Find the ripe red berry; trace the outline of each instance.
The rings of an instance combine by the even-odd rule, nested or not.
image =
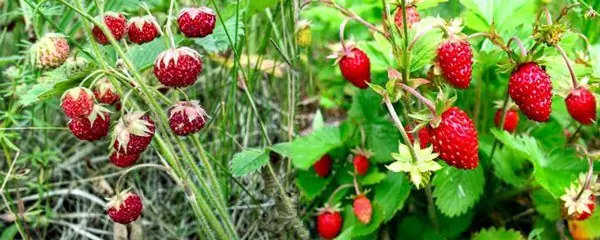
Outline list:
[[[178,19],[178,23],[180,31],[187,37],[192,38],[204,37],[212,34],[215,27],[216,21],[216,16],[211,8],[204,7],[198,8],[187,8],[182,10],[179,14]]]
[[[358,154],[354,156],[353,163],[355,171],[358,175],[364,175],[368,172],[369,166],[369,160],[366,156],[359,154]]]
[[[126,154],[117,152],[112,152],[109,158],[111,162],[115,165],[119,167],[124,168],[134,165],[138,159],[139,159],[140,155],[139,153],[130,154]]]
[[[579,122],[584,125],[589,125],[593,123],[596,119],[597,112],[596,109],[596,100],[594,94],[584,87],[579,87],[572,91],[565,100],[568,111],[573,118]]]
[[[94,100],[93,93],[89,89],[81,87],[76,87],[68,90],[62,95],[61,100],[61,106],[65,114],[70,118],[75,119],[84,118],[88,117],[91,113],[94,107]]]
[[[317,230],[320,236],[325,239],[332,239],[338,236],[342,226],[343,220],[339,212],[331,209],[327,209],[319,213],[317,217]]]
[[[513,109],[509,109],[511,110],[508,110],[506,115],[503,129],[511,133],[515,131],[518,125],[519,121],[519,115],[517,111]],[[502,119],[503,109],[498,109],[495,114],[494,123],[495,121],[496,126],[500,126]]]
[[[185,47],[181,47],[176,49],[169,49],[159,54],[155,61],[154,72],[155,75],[160,82],[166,86],[171,87],[183,87],[191,85],[195,83],[199,75],[202,71],[202,61],[199,54],[195,50]]]
[[[446,81],[455,88],[464,89],[468,88],[470,84],[472,76],[472,72],[473,56],[470,44],[466,40],[450,39],[441,43],[437,51],[437,60],[443,76]]]
[[[419,139],[419,143],[422,149],[430,145],[429,129],[427,126],[423,126],[417,133],[417,135]],[[408,133],[409,140],[410,140],[411,144],[414,144],[414,133]],[[405,125],[405,130],[408,132],[408,131],[412,131],[412,126],[411,128],[408,124],[406,127]]]
[[[359,195],[354,199],[353,206],[353,210],[358,220],[364,224],[368,224],[371,220],[372,214],[372,206],[371,202],[367,197],[363,195]]]
[[[134,43],[141,44],[149,42],[153,40],[159,36],[160,32],[160,27],[154,16],[150,15],[148,15],[141,17],[135,17],[131,18],[128,24],[127,30],[129,42],[130,41]]]
[[[357,48],[353,48],[342,56],[339,62],[339,66],[342,74],[344,78],[355,86],[364,89],[368,87],[367,83],[371,83],[371,66],[369,58],[364,52]]]
[[[123,224],[128,224],[138,219],[141,214],[143,209],[143,205],[141,199],[138,195],[134,193],[125,192],[115,195],[110,201],[107,206],[107,213],[111,219],[115,222]]]
[[[203,128],[206,122],[207,115],[203,108],[202,109],[197,101],[184,101],[177,104],[169,109],[169,124],[171,128],[175,134],[181,136],[185,136],[197,132]]]
[[[110,127],[110,116],[109,111],[99,105],[95,105],[93,112],[89,116],[85,118],[71,119],[68,124],[70,130],[78,139],[91,141],[95,141],[100,139],[107,135]]]
[[[473,169],[477,167],[479,162],[478,151],[478,137],[477,132],[473,123],[466,113],[457,107],[451,107],[441,115],[441,121],[437,127],[432,127],[429,132],[431,137],[431,142],[434,148],[434,151],[440,154],[440,158],[450,165],[460,169]]]
[[[110,12],[105,12],[104,15],[104,22],[112,34],[116,41],[120,41],[126,32],[127,20],[122,14],[118,13]],[[93,26],[92,33],[96,42],[103,45],[107,45],[110,43],[107,37],[98,26]]]
[[[313,167],[315,171],[319,177],[324,178],[328,176],[330,174],[332,165],[332,161],[331,157],[327,154],[323,156],[322,155],[321,159],[314,163]]]
[[[519,107],[523,113],[529,119],[534,121],[543,122],[547,121],[550,117],[552,100],[552,86],[549,75],[545,71],[544,69],[534,62],[528,62],[520,65],[511,75],[508,89],[510,96]]]
[[[580,221],[588,219],[594,212],[595,208],[595,202],[596,198],[595,195],[590,195],[589,199],[593,202],[589,204],[587,204],[588,209],[589,207],[590,212],[575,213],[574,219]]]
[[[34,44],[31,49],[31,57],[34,62],[38,68],[43,69],[51,69],[56,68],[62,65],[67,59],[69,55],[70,48],[66,39],[64,35],[60,34],[53,33],[49,33],[45,35]]]
[[[420,16],[415,6],[408,6],[406,9],[407,16],[408,28],[411,28],[413,24],[419,22],[420,20]],[[402,7],[398,7],[395,14],[394,20],[396,25],[399,29],[403,29],[404,26],[403,21],[403,14]]]
[[[151,118],[143,112],[139,111],[127,114],[120,119],[113,132],[113,145],[114,149],[121,153],[130,154],[138,154],[144,151],[150,143],[155,133],[155,125]]]
[[[120,97],[117,92],[115,88],[109,80],[109,79],[105,77],[105,78],[99,80],[94,84],[93,91],[94,95],[98,102],[110,105],[112,105],[119,101]]]

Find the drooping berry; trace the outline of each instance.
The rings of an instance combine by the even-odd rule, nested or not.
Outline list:
[[[127,25],[127,20],[122,14],[113,12],[105,12],[104,15],[103,21],[113,36],[116,41],[120,41],[125,34]],[[92,30],[92,34],[94,38],[99,44],[106,45],[110,43],[106,35],[102,32],[101,27],[95,26]]]
[[[353,210],[357,218],[360,222],[364,224],[368,224],[371,220],[372,214],[372,205],[370,200],[365,196],[361,194],[354,199],[353,206]]]
[[[340,232],[343,222],[343,220],[339,212],[335,210],[327,208],[319,213],[317,217],[317,230],[320,236],[325,239],[332,239],[338,236]]]
[[[369,159],[365,156],[360,154],[356,154],[353,159],[353,163],[355,171],[357,174],[362,176],[366,174],[368,172],[369,168]]]
[[[195,101],[186,101],[180,102],[174,106],[169,109],[169,124],[171,128],[175,134],[181,136],[185,136],[197,132],[203,128],[206,122],[207,114],[202,107],[201,108],[198,101],[194,100]]]
[[[355,47],[349,51],[345,53],[341,58],[339,62],[339,66],[342,74],[344,78],[355,86],[359,88],[364,89],[368,87],[367,83],[371,83],[371,65],[369,57],[361,50]]]
[[[330,175],[332,165],[332,161],[331,157],[327,154],[323,156],[322,155],[321,159],[314,163],[313,167],[315,171],[319,177],[324,178]]]
[[[580,221],[588,219],[594,212],[595,208],[595,202],[596,198],[595,195],[590,195],[589,200],[592,202],[586,205],[590,211],[590,212],[575,213],[574,219]]]
[[[68,43],[64,35],[53,33],[49,33],[45,35],[34,44],[31,49],[31,58],[33,62],[38,68],[43,69],[51,69],[56,68],[60,66],[66,61],[68,57],[70,52],[70,48]]]
[[[418,12],[416,7],[414,5],[412,6],[408,6],[406,9],[407,16],[406,16],[408,24],[408,28],[411,28],[413,24],[414,24],[420,21],[420,16]],[[395,23],[398,28],[399,29],[403,29],[404,26],[403,21],[404,21],[402,7],[398,7],[396,11],[394,19]]]
[[[119,101],[120,97],[117,92],[115,88],[107,77],[104,78],[99,80],[95,83],[95,84],[92,90],[98,102],[110,105],[112,105]]]
[[[447,82],[454,87],[460,89],[465,89],[469,87],[472,76],[472,72],[473,56],[471,47],[468,41],[453,38],[443,41],[438,48],[437,53],[437,59],[442,75]]]
[[[107,135],[110,127],[110,116],[109,111],[100,105],[96,105],[93,110],[91,114],[87,117],[83,118],[71,119],[68,124],[70,131],[78,138],[82,140],[95,141],[100,139]]]
[[[193,38],[204,37],[212,34],[215,27],[216,21],[216,16],[211,8],[204,7],[198,8],[187,8],[182,10],[179,14],[177,22],[180,30],[186,37]]]
[[[144,151],[150,143],[155,133],[155,125],[151,118],[143,112],[139,111],[127,114],[120,119],[113,132],[113,146],[116,151],[127,154],[138,154]]]
[[[169,49],[159,54],[155,62],[154,69],[154,74],[161,83],[169,87],[185,87],[194,84],[202,70],[202,61],[199,54],[195,50],[185,47],[181,47],[176,49]]]
[[[124,192],[118,194],[112,198],[109,202],[107,206],[107,213],[111,219],[115,222],[123,224],[128,224],[138,219],[142,212],[143,208],[143,204],[140,197],[136,193]]]
[[[472,121],[465,112],[457,107],[451,107],[441,115],[441,121],[437,127],[432,126],[429,132],[434,151],[440,154],[440,158],[450,165],[460,169],[475,169],[478,165],[479,160],[478,153],[478,134]]]
[[[81,87],[76,87],[68,90],[62,95],[61,100],[61,106],[65,114],[70,118],[74,119],[85,118],[89,116],[93,110],[94,106],[94,100],[93,93],[89,89]]]
[[[109,158],[109,159],[114,165],[123,168],[129,167],[135,164],[138,159],[139,159],[140,155],[139,153],[127,154],[116,152],[112,152]]]
[[[519,108],[528,119],[539,122],[544,122],[548,120],[551,112],[552,96],[552,85],[549,76],[544,69],[534,62],[530,62],[519,65],[511,75],[509,83],[509,92],[510,96],[519,107]]]
[[[507,111],[506,115],[503,129],[509,132],[513,133],[516,129],[518,125],[519,121],[519,116],[518,112],[514,109],[511,109]],[[502,117],[503,111],[502,109],[498,109],[495,114],[494,120],[495,124],[499,127],[502,121]]]
[[[583,87],[579,87],[572,91],[565,100],[568,112],[573,118],[579,122],[584,125],[591,125],[596,119],[597,114],[596,105],[596,99],[592,92],[590,92],[587,88]]]
[[[130,41],[134,43],[141,44],[149,42],[153,40],[159,36],[160,32],[160,27],[154,16],[150,15],[148,15],[141,17],[135,17],[131,18],[128,24],[127,30],[129,42]]]

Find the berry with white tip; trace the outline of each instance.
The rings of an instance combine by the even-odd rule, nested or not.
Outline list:
[[[119,101],[120,97],[117,93],[116,89],[115,88],[112,84],[109,79],[105,77],[105,78],[98,80],[95,84],[93,88],[93,92],[97,100],[101,103],[112,105]]]
[[[129,41],[134,43],[141,44],[149,42],[153,40],[159,36],[160,32],[160,27],[155,17],[151,15],[147,15],[142,17],[134,17],[130,19],[128,24],[127,31]]]
[[[154,74],[161,83],[168,87],[185,87],[194,84],[202,70],[202,61],[199,54],[193,49],[186,47],[181,47],[176,49],[168,49],[159,54],[155,61],[154,70]]]
[[[169,109],[169,124],[174,133],[179,136],[184,136],[195,133],[202,129],[206,122],[207,114],[204,110],[199,104],[199,102],[194,100],[195,101],[186,101],[180,102],[174,106]]]
[[[111,199],[107,205],[107,213],[111,219],[115,222],[123,224],[128,224],[138,219],[142,212],[143,208],[143,204],[140,197],[137,194],[128,192],[123,192],[116,195]]]
[[[116,151],[127,154],[134,154],[143,152],[151,142],[155,132],[155,125],[152,119],[146,114],[140,111],[136,111],[125,115],[120,119],[114,129],[113,136],[113,146]]]
[[[127,29],[127,20],[122,14],[113,12],[104,13],[103,21],[113,36],[116,41],[120,41],[125,34]],[[110,43],[107,37],[99,26],[95,26],[92,30],[92,34],[94,38],[99,44],[106,45]]]
[[[180,30],[186,37],[193,38],[204,37],[209,35],[213,33],[215,27],[216,21],[216,16],[213,10],[204,6],[199,8],[187,8],[182,10],[179,14],[177,22]]]

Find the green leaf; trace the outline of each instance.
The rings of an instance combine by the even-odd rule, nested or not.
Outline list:
[[[322,193],[327,187],[327,185],[331,182],[333,178],[331,174],[326,178],[320,178],[313,170],[307,171],[299,170],[297,173],[296,182],[297,186],[306,197],[309,202]]]
[[[289,142],[282,142],[284,143],[279,143],[269,147],[270,150],[275,152],[285,157],[289,157],[292,155],[290,154],[291,148],[291,143]]]
[[[376,184],[380,182],[388,176],[384,173],[380,172],[379,171],[377,168],[371,167],[372,170],[368,170],[370,171],[364,176],[360,178],[359,179],[360,184],[363,185],[371,185]]]
[[[335,239],[336,240],[353,240],[352,235],[354,228],[354,226],[351,226],[340,233]]]
[[[298,138],[292,142],[290,154],[291,155],[293,164],[298,168],[306,170],[324,155],[335,148],[339,147],[343,145],[340,135],[340,130],[336,127],[327,126],[317,130],[306,136]]]
[[[432,183],[435,188],[432,195],[435,197],[435,204],[442,213],[450,217],[458,216],[464,213],[474,205],[483,193],[484,183],[485,181],[483,171],[481,166],[473,170],[461,170],[448,166],[435,174]]]
[[[430,220],[426,216],[426,214],[418,214],[410,215],[403,218],[398,228],[398,233],[399,235],[397,239],[418,239],[437,240],[447,239],[436,232],[438,231],[433,227]]]
[[[520,187],[524,185],[527,181],[529,177],[529,174],[520,174],[524,169],[523,164],[527,161],[521,154],[516,154],[508,148],[503,148],[498,150],[494,159],[492,159],[492,163],[494,167],[494,174],[501,180],[511,185],[516,187]]]
[[[325,125],[325,122],[322,114],[320,110],[317,110],[314,117],[312,124],[313,131],[314,130],[319,129]]]
[[[366,145],[369,150],[373,152],[374,155],[370,158],[371,161],[377,163],[385,163],[390,162],[394,160],[391,156],[391,152],[397,151],[398,147],[398,141],[402,138],[400,134],[394,125],[390,121],[383,119],[373,121],[368,124],[364,125],[365,133],[367,136],[367,141]]]
[[[421,0],[417,6],[418,10],[423,10],[434,7],[438,6],[441,3],[448,2],[448,0]]]
[[[18,232],[18,228],[17,224],[13,224],[9,227],[5,228],[2,232],[0,236],[0,240],[14,240]]]
[[[162,51],[166,50],[168,46],[165,46],[165,39],[166,35],[155,39],[151,42],[139,45],[134,45],[130,46],[126,54],[133,64],[135,68],[140,72],[142,72],[151,67],[154,66],[154,61]],[[184,40],[182,36],[178,35],[174,36],[175,40],[175,44],[180,44]]]
[[[498,229],[492,228],[488,229],[485,229],[476,234],[472,237],[472,240],[488,240],[492,239],[513,240],[524,240],[524,237],[517,231],[511,230],[507,230],[503,228]]]
[[[379,227],[383,220],[383,215],[382,211],[381,206],[378,202],[372,200],[372,216],[371,220],[368,224],[364,224],[359,221],[354,213],[351,205],[345,206],[343,212],[343,220],[344,218],[343,229],[345,230],[354,227],[352,234],[353,237],[358,237],[367,235],[379,229]]]
[[[12,56],[0,57],[0,67],[3,67],[9,64],[11,64],[24,59],[24,57],[19,55],[14,55]]]
[[[65,64],[57,69],[44,73],[44,75],[38,79],[38,83],[19,90],[19,97],[18,104],[22,106],[28,106],[39,101],[42,101],[46,99],[61,95],[68,89],[76,85],[76,79],[70,78],[73,76],[67,76],[65,72]]]
[[[383,214],[383,221],[386,222],[390,220],[395,215],[397,211],[403,208],[405,202],[409,196],[411,191],[411,185],[407,179],[404,174],[400,173],[389,172],[386,178],[374,188],[374,200],[380,203],[382,208]]]
[[[263,167],[269,160],[269,153],[264,151],[263,149],[247,149],[234,155],[230,165],[230,170],[233,176],[238,177],[247,175],[256,171]]]
[[[473,217],[474,211],[469,211],[459,216],[453,217],[448,217],[441,213],[437,210],[438,214],[437,215],[437,220],[439,231],[439,233],[443,235],[448,238],[452,239],[458,237],[462,233],[468,229],[471,223]]]
[[[426,66],[430,64],[437,55],[437,48],[442,39],[442,35],[441,31],[431,31],[420,38],[414,46],[411,52],[411,60],[410,71],[412,72],[422,70]]]
[[[225,21],[225,25],[221,24],[219,20],[218,23],[213,32],[214,33],[203,38],[198,38],[194,40],[195,43],[203,48],[206,52],[211,53],[216,53],[225,51],[231,47],[229,36],[233,42],[237,43],[244,34],[244,25],[242,21],[237,22],[237,36],[236,33],[236,20],[235,16],[234,16]],[[227,35],[228,32],[229,38]]]
[[[554,197],[547,191],[543,189],[539,189],[531,192],[531,198],[533,202],[535,209],[543,216],[550,221],[555,221],[561,218],[561,212],[560,214],[561,205],[560,200]]]

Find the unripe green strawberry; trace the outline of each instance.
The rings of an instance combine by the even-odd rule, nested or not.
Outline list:
[[[33,62],[38,68],[43,69],[51,69],[56,68],[62,65],[67,59],[69,55],[70,48],[66,39],[64,35],[53,33],[48,33],[34,44],[31,49],[31,58]]]
[[[90,70],[90,69],[93,65],[88,59],[81,57],[71,57],[66,60],[65,65],[65,71],[66,75],[70,77],[72,76],[79,75],[85,73]]]

